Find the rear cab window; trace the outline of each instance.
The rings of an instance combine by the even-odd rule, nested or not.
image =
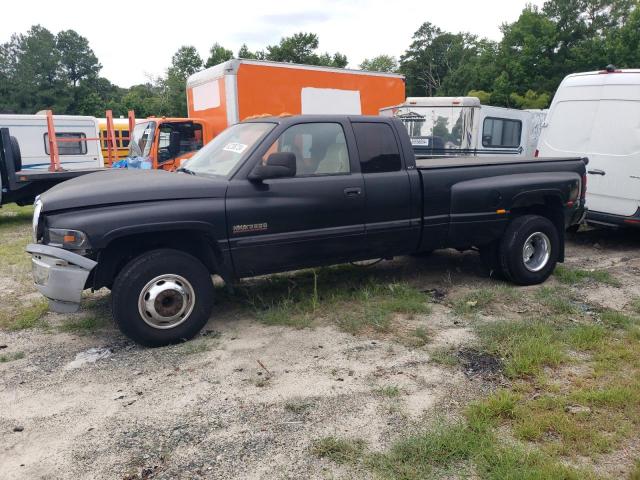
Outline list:
[[[361,170],[363,174],[379,173],[400,171],[402,168],[402,162],[400,153],[394,132],[390,125],[386,123],[377,123],[353,122],[353,128],[360,159]]]
[[[482,142],[483,147],[504,148],[515,148],[520,147],[522,127],[522,122],[519,120],[503,118],[487,117],[483,121]]]

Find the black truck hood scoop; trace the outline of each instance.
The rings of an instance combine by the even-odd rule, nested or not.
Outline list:
[[[62,183],[55,186],[40,196],[43,203],[45,212],[75,208],[79,208],[111,204],[142,202],[149,201],[224,197],[228,183],[226,179],[215,179],[184,174],[173,173],[160,170],[137,170],[113,169],[81,176]]]

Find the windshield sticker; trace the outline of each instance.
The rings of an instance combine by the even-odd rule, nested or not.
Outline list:
[[[236,143],[228,143],[223,149],[224,151],[228,151],[240,154],[244,152],[248,146],[246,144]]]

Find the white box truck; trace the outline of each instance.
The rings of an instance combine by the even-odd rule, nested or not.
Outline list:
[[[105,166],[99,142],[95,140],[84,140],[99,138],[99,126],[98,121],[95,117],[87,116],[53,115],[57,140],[78,139],[78,142],[59,142],[59,150],[60,166],[66,170],[73,170],[96,169]],[[27,115],[23,114],[0,114],[0,128],[8,128],[12,136],[16,138],[20,147],[21,155],[21,165],[17,165],[16,171],[31,172],[42,172],[47,171],[50,165],[50,157],[46,114]]]
[[[543,157],[570,157],[581,156],[588,157],[587,222],[609,226],[640,226],[640,69],[619,70],[610,65],[606,70],[571,74],[562,81],[552,101],[547,119],[543,125],[538,147],[538,156]]]
[[[546,110],[522,110],[482,105],[477,97],[408,97],[404,103],[381,109],[380,114],[384,116],[394,116],[402,120],[408,130],[416,155],[423,158],[454,156],[484,156],[529,157],[533,156]]]

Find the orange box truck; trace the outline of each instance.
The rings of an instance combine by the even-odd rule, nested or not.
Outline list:
[[[403,75],[297,64],[239,59],[233,59],[194,74],[187,79],[186,89],[189,118],[150,118],[136,122],[130,149],[130,155],[147,158],[154,168],[173,170],[219,133],[229,126],[256,115],[305,114],[349,114],[378,115],[381,108],[402,103],[405,99],[405,84]]]
[[[233,124],[255,115],[267,114],[278,115],[283,113],[296,114],[348,114],[379,115],[379,109],[404,102],[405,90],[404,76],[395,74],[265,61],[234,59],[193,74],[187,81],[187,99],[189,116],[206,119],[211,125],[215,135]]]

